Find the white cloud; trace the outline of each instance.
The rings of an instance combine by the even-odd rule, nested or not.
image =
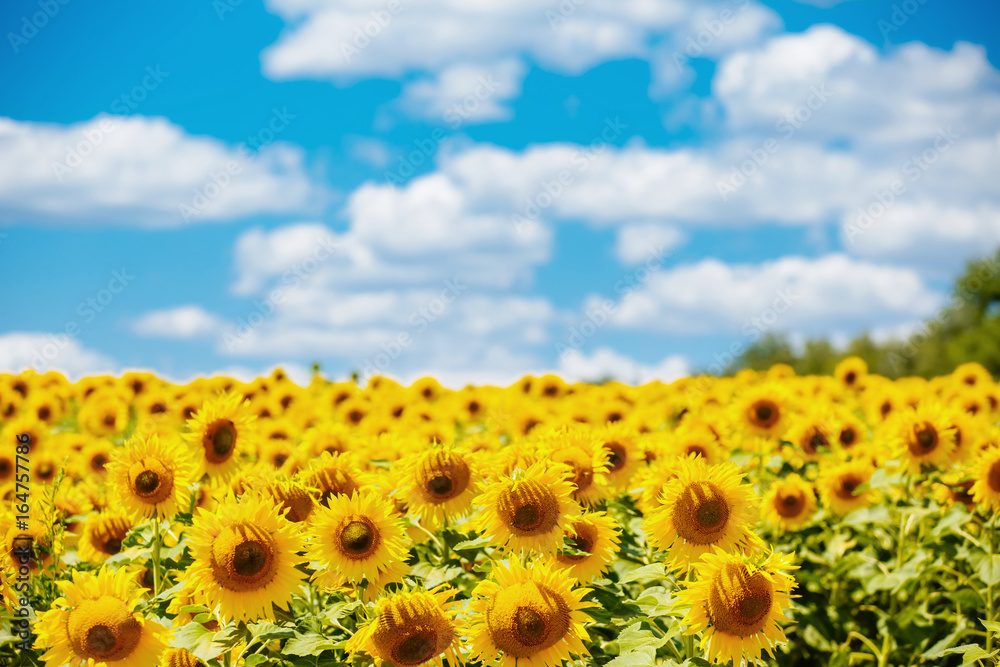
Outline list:
[[[915,42],[900,46],[884,57],[869,43],[832,25],[816,25],[799,34],[787,34],[775,37],[757,49],[734,53],[721,63],[713,83],[713,91],[725,107],[731,128],[789,132],[788,126],[777,126],[782,119],[789,119],[799,137],[822,140],[845,139],[856,141],[861,151],[883,150],[884,145],[922,143],[943,128],[951,127],[964,137],[989,135],[996,132],[1000,115],[1000,75],[987,60],[985,47],[958,41],[950,52]]]
[[[839,328],[856,330],[874,326],[886,326],[930,315],[943,303],[944,295],[927,287],[914,270],[874,264],[835,254],[813,259],[787,257],[757,265],[728,265],[713,258],[653,274],[644,285],[623,299],[611,321],[616,326],[633,329],[693,335],[701,333],[764,331],[772,328],[818,334]]]
[[[456,128],[464,124],[506,120],[512,118],[512,111],[505,104],[520,94],[525,67],[521,61],[508,59],[488,66],[480,66],[464,63],[452,65],[441,71],[421,78],[405,86],[400,103],[411,115],[425,118]]]
[[[244,146],[233,146],[211,137],[187,135],[183,129],[162,118],[99,115],[92,120],[66,125],[0,119],[0,150],[6,158],[0,163],[0,205],[7,219],[70,222],[107,222],[156,226],[179,226],[188,222],[231,219],[254,214],[282,214],[306,212],[321,206],[327,195],[308,173],[303,150],[282,141],[265,145],[255,154]]]
[[[131,327],[133,332],[141,336],[163,338],[186,339],[209,337],[218,334],[222,328],[222,322],[215,316],[196,305],[188,305],[148,312],[134,321]]]
[[[652,257],[658,257],[671,252],[685,242],[685,234],[675,226],[659,224],[654,222],[627,224],[619,230],[616,248],[616,255],[620,261],[628,265],[639,264],[648,260]]]
[[[656,380],[668,383],[691,374],[690,364],[684,356],[672,355],[653,365],[644,364],[621,354],[610,348],[600,347],[590,357],[578,350],[568,350],[560,359],[557,373],[568,381],[594,381],[609,378],[628,384],[639,385]]]
[[[61,333],[31,332],[15,332],[0,334],[0,372],[16,373],[29,369],[33,369],[40,373],[55,370],[63,373],[72,379],[95,374],[113,373],[116,366],[115,362],[105,355],[82,345],[79,340]]]
[[[406,106],[422,115],[432,115],[442,99],[463,98],[474,91],[463,87],[475,80],[455,72],[468,62],[491,70],[509,62],[530,60],[550,70],[574,76],[606,61],[637,57],[652,61],[661,90],[675,76],[671,71],[691,40],[712,55],[752,44],[781,24],[776,13],[756,2],[729,0],[705,3],[688,0],[589,0],[585,2],[543,3],[521,0],[456,3],[451,0],[436,0],[387,2],[383,0],[268,0],[269,9],[284,18],[289,27],[262,55],[264,73],[275,79],[304,78],[330,79],[341,85],[371,77],[403,79],[410,75],[429,75],[430,87],[406,91],[409,102],[426,102],[427,107]]]
[[[378,168],[384,168],[392,160],[392,154],[385,142],[373,137],[352,137],[346,140],[350,154],[353,158]]]

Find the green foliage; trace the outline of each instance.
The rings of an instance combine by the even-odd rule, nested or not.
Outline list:
[[[823,338],[806,340],[803,351],[797,353],[784,335],[767,333],[752,345],[725,370],[730,374],[744,369],[765,370],[777,363],[790,364],[799,375],[830,373],[841,359],[855,355],[865,360],[871,372],[893,379],[906,376],[930,377],[950,373],[957,365],[967,362],[979,362],[996,377],[1000,375],[1000,250],[993,256],[968,263],[965,272],[956,280],[950,301],[939,313],[927,320],[906,340],[893,340],[877,344],[866,331],[853,339],[841,350]]]

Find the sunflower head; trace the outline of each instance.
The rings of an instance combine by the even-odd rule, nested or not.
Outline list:
[[[350,639],[347,648],[352,653],[362,650],[376,658],[377,662],[387,662],[401,666],[411,666],[427,664],[442,665],[445,657],[451,666],[459,664],[460,633],[465,626],[455,618],[455,604],[447,601],[454,593],[446,588],[433,591],[406,591],[380,598],[373,618]]]
[[[985,509],[995,511],[1000,510],[1000,447],[991,447],[980,454],[979,458],[973,468],[973,483],[971,487],[971,493],[976,503]]]
[[[938,404],[926,404],[915,409],[909,408],[902,410],[885,425],[884,429],[890,437],[894,437],[896,454],[911,474],[920,474],[924,467],[933,467],[942,468],[951,461],[955,449],[956,431],[943,407]]]
[[[696,567],[698,575],[678,596],[682,604],[691,606],[682,622],[690,626],[685,634],[702,633],[702,644],[712,661],[756,664],[765,650],[773,657],[773,647],[787,639],[778,624],[789,605],[794,579],[783,570],[794,569],[790,556],[771,555],[764,559],[752,560],[741,554],[727,554],[718,551],[706,555]]]
[[[179,505],[187,500],[195,465],[185,450],[174,442],[160,439],[157,435],[132,437],[123,449],[115,450],[107,467],[110,474],[109,482],[124,511],[134,518],[141,519],[156,517],[169,518],[177,512]]]
[[[795,529],[808,522],[816,508],[816,498],[812,485],[805,481],[798,474],[792,474],[784,479],[776,482],[771,486],[763,498],[761,511],[762,517],[770,523],[786,531]]]
[[[621,530],[616,521],[605,512],[588,512],[572,520],[566,531],[566,537],[577,553],[560,553],[556,555],[554,567],[563,570],[580,582],[587,582],[611,566],[617,556]]]
[[[786,391],[778,383],[773,382],[745,390],[735,405],[734,422],[736,426],[751,434],[775,438],[785,431],[790,410],[789,399]]]
[[[468,512],[481,480],[475,455],[465,449],[451,446],[430,449],[412,456],[401,465],[405,472],[402,479],[405,501],[411,513],[420,517],[421,524],[431,530],[436,530],[444,521],[465,516]]]
[[[39,615],[37,646],[49,649],[43,657],[50,664],[68,664],[75,667],[87,664],[113,663],[117,667],[143,667],[156,664],[165,649],[169,631],[158,623],[149,621],[134,611],[140,600],[139,593],[129,571],[125,568],[114,571],[103,568],[97,575],[73,571],[73,581],[58,582],[63,596],[56,601],[57,606]]]
[[[492,578],[478,585],[474,591],[472,630],[473,658],[490,665],[499,655],[501,667],[514,667],[519,664],[558,665],[575,655],[584,656],[589,655],[581,640],[587,636],[582,624],[586,619],[581,610],[594,604],[581,601],[590,589],[572,588],[574,580],[556,572],[550,564],[536,563],[528,570],[514,560],[507,564],[499,563],[494,567]]]
[[[256,417],[250,410],[249,403],[240,393],[225,393],[206,401],[187,423],[189,431],[185,436],[199,464],[198,476],[206,474],[214,478],[227,479],[238,470],[243,455],[256,450],[257,435],[253,423]]]
[[[483,509],[473,521],[473,526],[487,535],[495,546],[512,550],[531,549],[544,553],[554,552],[561,542],[566,521],[580,513],[580,507],[572,498],[572,484],[565,479],[560,468],[540,462],[533,465],[515,478],[500,478],[488,487],[477,499],[477,504]]]
[[[878,491],[867,486],[876,467],[868,460],[860,459],[829,466],[821,470],[817,482],[820,494],[825,504],[837,514],[844,515],[858,509],[870,506],[878,497]]]

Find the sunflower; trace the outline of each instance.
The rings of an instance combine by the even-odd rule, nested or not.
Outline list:
[[[350,655],[362,650],[374,657],[376,666],[380,667],[385,662],[400,666],[411,666],[429,664],[442,667],[444,657],[452,667],[460,664],[461,633],[465,626],[456,619],[456,603],[447,601],[455,593],[448,588],[432,591],[419,590],[398,593],[379,599],[372,619],[352,636],[346,647]]]
[[[835,435],[835,425],[829,421],[825,412],[817,409],[804,414],[795,416],[790,420],[790,426],[782,439],[794,444],[806,458],[813,459],[818,455],[829,451],[831,442]]]
[[[213,513],[199,510],[193,525],[189,544],[194,561],[189,570],[186,584],[196,599],[202,600],[224,622],[229,619],[249,621],[260,618],[274,619],[273,605],[286,607],[305,576],[295,567],[301,562],[296,553],[304,549],[303,540],[291,523],[282,520],[271,500],[257,494],[247,494],[238,504],[234,496],[228,496]]]
[[[784,479],[774,483],[763,497],[761,515],[768,522],[779,527],[783,531],[795,530],[808,522],[816,508],[816,499],[814,490],[812,485],[805,481],[798,475],[793,473]]]
[[[788,393],[775,383],[769,383],[745,390],[735,404],[734,423],[740,428],[748,430],[751,434],[775,438],[784,432],[790,411]]]
[[[867,363],[859,357],[855,356],[851,356],[844,359],[838,363],[833,372],[834,377],[845,387],[853,390],[857,390],[863,387],[868,374],[868,370]]]
[[[659,458],[638,472],[633,480],[633,488],[629,493],[635,498],[637,506],[644,516],[648,516],[662,505],[663,489],[677,474],[677,456]]]
[[[207,473],[212,478],[228,478],[239,468],[241,455],[255,450],[256,435],[253,425],[254,417],[249,411],[249,404],[238,394],[223,394],[206,401],[188,422],[189,433],[184,435],[196,453],[199,466],[197,478]]]
[[[392,502],[378,494],[367,492],[355,493],[350,496],[342,495],[330,497],[329,506],[317,508],[308,529],[310,540],[306,556],[320,565],[312,579],[321,586],[331,588],[337,587],[348,581],[358,584],[367,579],[370,588],[379,588],[390,581],[398,581],[408,570],[406,563],[408,544],[403,523]]]
[[[503,477],[489,485],[477,498],[475,504],[482,510],[473,520],[473,527],[486,535],[494,546],[515,551],[529,549],[544,553],[554,552],[561,543],[564,530],[569,521],[580,513],[580,505],[572,500],[573,484],[565,479],[562,468],[538,462],[516,477]]]
[[[939,404],[923,405],[916,409],[906,408],[885,424],[885,434],[892,439],[896,453],[911,474],[920,474],[923,466],[942,468],[952,460],[952,454],[955,448],[955,429]]]
[[[149,667],[156,664],[167,647],[170,631],[154,621],[148,620],[135,611],[141,600],[141,592],[135,585],[127,569],[109,570],[105,565],[97,575],[76,571],[72,572],[72,581],[56,582],[62,593],[51,610],[38,614],[36,648],[49,648],[42,657],[50,667],[77,667],[112,664],[116,667]]]
[[[743,475],[734,463],[729,462],[709,467],[699,458],[678,459],[677,476],[664,487],[661,506],[657,508],[645,519],[645,530],[652,544],[667,553],[667,560],[672,567],[685,568],[716,546],[727,551],[738,550],[749,551],[763,546],[760,538],[750,530],[750,525],[756,518],[758,500],[751,486],[742,483]]]
[[[554,567],[565,572],[581,582],[587,582],[609,568],[616,558],[619,546],[621,529],[617,522],[605,512],[587,512],[572,520],[566,530],[567,537],[579,554],[559,553],[555,555]]]
[[[499,667],[557,667],[574,656],[590,656],[582,640],[588,638],[583,624],[588,620],[582,609],[597,605],[582,599],[591,589],[572,587],[574,580],[546,563],[535,563],[529,569],[514,560],[508,564],[496,563],[490,579],[477,585],[473,592],[471,627],[472,660],[481,660],[483,664],[494,664],[499,655]]]
[[[973,470],[973,476],[974,482],[971,488],[972,495],[976,503],[982,507],[994,511],[1000,510],[1000,448],[992,447],[981,454]]]
[[[787,640],[778,623],[784,620],[784,611],[789,608],[794,578],[784,570],[796,569],[789,555],[770,554],[764,561],[755,562],[739,554],[727,554],[718,550],[703,556],[702,561],[695,565],[698,576],[694,582],[686,581],[686,589],[678,593],[679,603],[690,607],[681,623],[689,625],[684,634],[702,633],[701,645],[711,661],[740,665],[745,660],[748,665],[766,664],[760,658],[763,650],[774,657],[773,647]]]
[[[109,472],[109,483],[124,511],[135,519],[170,518],[181,508],[186,508],[194,465],[184,448],[153,435],[146,437],[137,436],[130,439],[123,448],[114,450],[111,460],[106,466]]]
[[[324,451],[318,459],[314,459],[306,470],[300,472],[300,477],[305,486],[316,489],[316,496],[322,505],[327,505],[333,496],[348,496],[369,485],[371,481],[371,477],[360,469],[355,457],[350,454],[332,454]]]
[[[838,410],[834,419],[833,439],[835,447],[846,450],[858,445],[862,445],[869,440],[869,431],[864,421],[848,410]]]
[[[728,453],[713,432],[704,426],[696,425],[688,426],[684,425],[678,428],[667,441],[666,449],[668,453],[683,459],[693,455],[702,457],[708,465],[715,465],[728,459]]]
[[[875,489],[867,488],[859,491],[859,487],[868,484],[875,467],[869,460],[854,460],[825,468],[820,472],[817,483],[821,497],[826,505],[839,515],[844,515],[858,509],[870,506],[878,497],[878,493]]]
[[[420,523],[433,532],[449,519],[462,518],[470,511],[473,498],[477,493],[481,478],[475,457],[464,448],[450,447],[434,448],[413,455],[400,464],[405,473],[400,481],[403,486],[402,501],[406,503],[409,513],[420,517]]]
[[[616,421],[596,430],[595,435],[605,455],[607,464],[606,472],[609,489],[616,492],[623,492],[627,491],[631,478],[645,463],[645,453],[644,448],[640,443],[640,435],[633,427],[623,421]]]
[[[593,506],[608,496],[607,475],[609,465],[607,461],[608,455],[594,430],[586,426],[548,428],[539,438],[539,459],[565,466],[565,475],[574,487],[572,498],[582,505]]]
[[[78,557],[85,562],[102,563],[108,558],[121,552],[123,541],[133,524],[124,514],[92,514],[84,524],[84,531],[78,546]]]

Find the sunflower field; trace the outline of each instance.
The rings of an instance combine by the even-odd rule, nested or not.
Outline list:
[[[303,389],[280,372],[246,383],[221,376],[178,386],[141,372],[69,382],[57,373],[0,376],[0,598],[0,666],[121,667],[408,665],[532,667],[745,664],[812,665],[998,665],[1000,550],[996,532],[1000,495],[1000,385],[978,364],[964,364],[945,377],[889,381],[849,357],[829,376],[796,376],[788,366],[633,387],[620,384],[567,384],[556,376],[526,377],[512,386],[446,390],[429,377],[406,387],[379,376],[366,383],[330,382],[318,375]]]

